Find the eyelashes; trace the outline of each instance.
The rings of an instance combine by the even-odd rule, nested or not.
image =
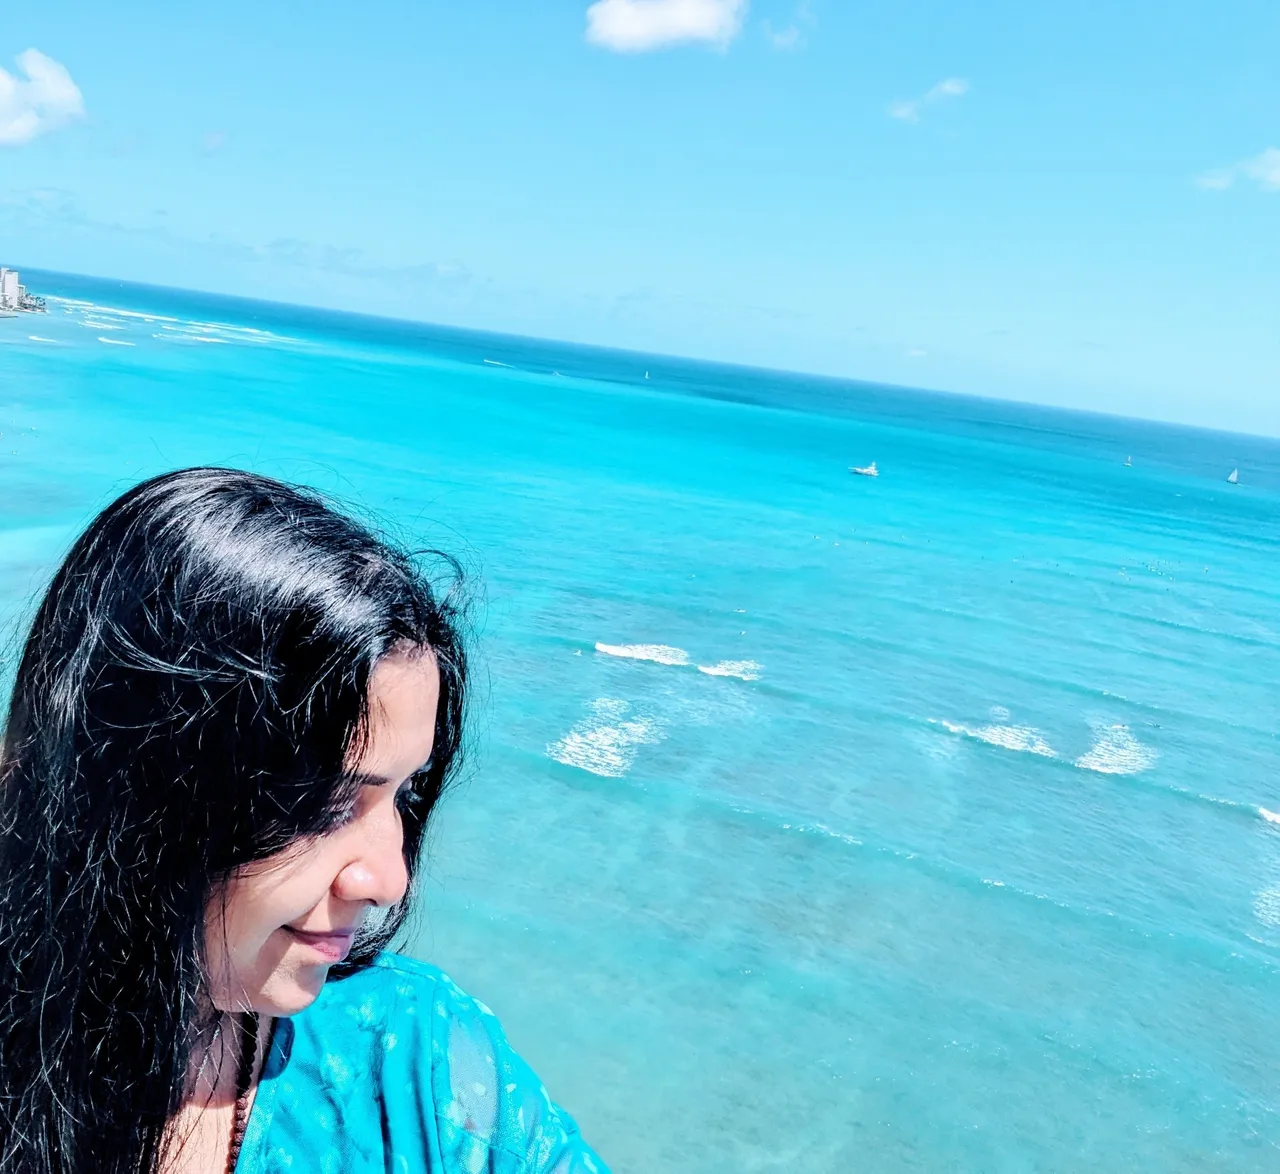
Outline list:
[[[397,791],[394,798],[394,805],[401,816],[422,816],[431,804],[422,790],[427,780],[427,769],[416,773],[405,781]],[[341,805],[336,805],[331,812],[324,834],[331,834],[353,823],[360,813],[360,799],[364,791],[363,785]]]
[[[402,814],[417,814],[423,811],[427,804],[427,799],[410,784],[401,788],[397,793],[394,800],[397,810]],[[358,798],[333,812],[327,831],[335,832],[351,824],[358,815]]]
[[[403,813],[418,813],[426,807],[426,799],[412,784],[401,789],[396,795],[396,806]]]

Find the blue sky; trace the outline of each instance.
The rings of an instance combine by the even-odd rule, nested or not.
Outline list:
[[[0,261],[495,329],[1280,434],[1280,5],[1273,0],[1086,0],[1070,5],[764,0],[504,0],[186,5],[47,0],[6,7],[0,37]]]

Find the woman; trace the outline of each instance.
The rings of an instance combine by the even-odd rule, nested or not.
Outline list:
[[[409,558],[306,492],[244,472],[205,468],[166,474],[134,488],[105,510],[75,544],[44,596],[18,666],[0,759],[0,1172],[159,1174],[398,1171],[407,1174],[582,1174],[606,1169],[506,1043],[490,1013],[429,966],[386,952],[405,919],[428,815],[459,761],[467,675],[453,603],[434,592]]]

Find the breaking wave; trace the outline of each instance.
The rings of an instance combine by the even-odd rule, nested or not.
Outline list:
[[[993,724],[980,727],[971,727],[943,720],[937,723],[950,732],[1011,751],[1023,752],[1045,757],[1056,758],[1057,754],[1041,733],[1032,727],[1002,724]]]
[[[1150,768],[1158,758],[1158,752],[1140,742],[1125,725],[1117,724],[1108,726],[1096,726],[1094,742],[1090,750],[1076,760],[1075,765],[1080,768],[1104,774],[1131,775],[1140,773]]]
[[[1124,724],[1094,725],[1094,737],[1090,749],[1072,762],[1077,768],[1108,775],[1136,775],[1149,769],[1158,760],[1158,752],[1140,742]],[[1000,722],[978,727],[943,720],[930,723],[940,725],[950,732],[1007,750],[1062,760],[1042,732],[1033,727]],[[1007,711],[998,709],[993,711],[1000,720],[1008,716]]]
[[[723,677],[734,677],[747,681],[759,680],[762,665],[752,660],[728,660],[709,666],[697,665],[698,671],[707,675]]]
[[[631,705],[624,700],[601,698],[589,703],[590,715],[576,725],[563,737],[547,746],[546,753],[555,761],[604,777],[622,778],[633,765],[639,746],[660,742],[665,735],[656,721],[644,716],[631,714]]]
[[[670,666],[685,666],[690,663],[689,656],[684,650],[666,645],[654,644],[612,645],[596,642],[595,647],[596,652],[615,657],[647,661]]]
[[[1274,928],[1280,928],[1280,888],[1270,888],[1258,892],[1255,896],[1253,904],[1253,911],[1256,918],[1265,925]]]

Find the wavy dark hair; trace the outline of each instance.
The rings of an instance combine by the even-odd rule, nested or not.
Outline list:
[[[412,879],[430,811],[460,762],[467,677],[458,564],[447,559],[451,588],[436,590],[421,561],[329,506],[317,494],[240,470],[195,468],[156,477],[128,491],[99,515],[75,543],[40,603],[18,667],[0,751],[0,1174],[152,1174],[164,1160],[168,1125],[184,1098],[194,1030],[208,1001],[203,959],[205,908],[234,870],[332,828],[360,784],[346,769],[367,728],[368,685],[374,666],[389,651],[409,646],[434,652],[442,686],[433,754],[402,805],[405,859]],[[362,936],[334,979],[365,968],[402,928],[409,896]]]

